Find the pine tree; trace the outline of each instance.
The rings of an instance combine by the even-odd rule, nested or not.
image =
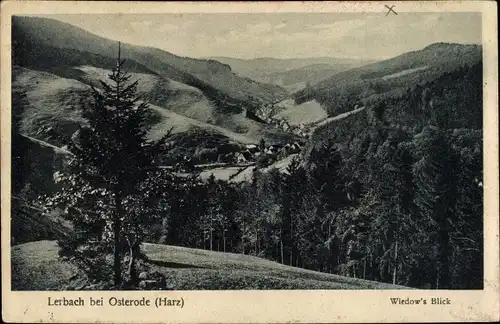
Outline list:
[[[434,258],[435,266],[435,279],[434,286],[438,289],[444,289],[449,288],[450,276],[450,267],[452,251],[450,236],[457,218],[456,207],[458,180],[456,172],[458,168],[458,159],[452,150],[445,132],[441,129],[427,126],[417,138],[417,144],[420,154],[420,160],[414,164],[414,174],[416,181],[415,203],[423,219],[428,224],[424,224],[420,227],[426,230],[433,243],[430,244],[435,248],[431,252]]]
[[[64,189],[46,201],[48,208],[58,205],[64,209],[64,213],[74,224],[76,233],[70,242],[61,242],[62,250],[79,255],[80,260],[88,266],[93,264],[92,259],[105,263],[105,254],[113,251],[113,263],[112,270],[115,288],[122,286],[122,262],[124,253],[129,253],[129,277],[132,284],[136,282],[135,261],[139,255],[142,236],[142,224],[149,215],[144,214],[151,209],[143,209],[148,205],[145,201],[152,198],[144,184],[154,170],[154,166],[160,153],[163,141],[169,134],[157,142],[147,141],[147,121],[150,116],[148,105],[137,96],[138,81],[130,82],[131,76],[123,71],[124,60],[120,59],[120,46],[119,44],[117,64],[109,76],[111,83],[100,81],[101,91],[92,86],[93,104],[81,107],[83,117],[87,120],[79,129],[68,146],[74,155],[66,170],[57,174],[57,180],[64,185]]]
[[[380,266],[383,279],[388,275],[386,270],[390,267],[392,271],[391,275],[393,285],[399,282],[398,274],[401,270],[407,253],[406,248],[408,239],[411,232],[409,228],[411,224],[411,218],[410,214],[413,204],[413,182],[411,149],[408,143],[398,137],[403,135],[396,132],[385,142],[380,151],[379,162],[382,166],[380,174],[380,179],[377,183],[377,194],[380,195],[381,203],[373,222],[373,233],[379,240],[382,245],[383,253]]]
[[[459,189],[457,197],[456,220],[450,237],[453,247],[453,259],[451,273],[451,287],[483,289],[483,216],[483,170],[482,141],[478,139],[475,145],[465,146],[459,144],[454,148],[460,156],[459,170],[458,168]],[[462,140],[482,136],[482,132],[478,132],[467,130],[461,132],[460,136]],[[461,139],[456,141],[460,143]]]

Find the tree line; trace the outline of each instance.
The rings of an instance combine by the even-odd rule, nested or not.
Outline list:
[[[152,235],[151,239],[161,238],[158,242],[213,250],[251,254],[285,264],[319,271],[422,288],[480,288],[482,284],[482,212],[481,155],[479,151],[453,147],[441,129],[427,127],[417,139],[410,139],[403,133],[394,133],[381,141],[373,157],[362,157],[366,168],[379,170],[370,175],[356,174],[335,144],[326,145],[315,151],[312,165],[304,166],[295,159],[284,173],[255,171],[250,183],[232,184],[212,179],[206,184],[201,184],[196,191],[181,194],[187,205],[196,201],[197,207],[178,206],[171,205],[165,222]]]
[[[196,174],[182,176],[155,167],[168,153],[166,137],[154,143],[147,139],[148,106],[136,96],[137,85],[122,69],[123,62],[118,58],[117,66],[110,75],[111,84],[101,82],[102,90],[93,89],[94,103],[83,110],[86,121],[68,147],[75,154],[64,170],[55,174],[62,190],[42,201],[48,209],[59,208],[74,225],[74,235],[59,242],[62,256],[69,256],[82,267],[91,279],[112,281],[112,288],[137,287],[137,269],[145,258],[140,251],[141,243],[145,241],[211,250],[255,255],[288,265],[353,277],[423,288],[482,288],[482,207],[482,129],[467,128],[466,118],[453,123],[445,118],[450,112],[475,114],[481,107],[481,83],[477,84],[479,67],[466,68],[458,74],[463,78],[457,82],[455,74],[446,76],[432,84],[410,90],[399,97],[381,97],[369,104],[366,115],[352,117],[318,132],[300,158],[294,159],[285,172],[254,170],[251,181],[237,184],[216,180],[213,176],[203,183]],[[469,100],[452,102],[457,106],[447,106],[447,96],[460,96],[455,88],[465,86]]]
[[[170,210],[166,223],[173,234],[164,233],[162,243],[256,255],[289,265],[338,274],[422,288],[482,288],[483,243],[482,128],[481,64],[470,67],[463,67],[434,81],[418,85],[397,97],[383,96],[370,103],[366,114],[345,120],[319,132],[299,159],[294,160],[283,174],[275,170],[266,173],[255,169],[250,183],[234,184],[212,179],[198,187],[196,192],[179,194],[189,202],[195,202],[200,205],[191,209],[181,206]]]

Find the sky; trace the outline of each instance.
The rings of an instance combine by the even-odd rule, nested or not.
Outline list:
[[[438,42],[447,42],[469,44],[481,44],[481,13],[401,13],[397,15],[381,13],[290,13],[248,14],[111,14],[57,15],[48,16],[84,29],[100,36],[132,44],[156,47],[178,55],[198,58],[222,56],[248,59],[262,57],[289,58],[320,57],[335,57],[365,59],[380,59],[393,57],[406,52],[420,49],[430,44]]]

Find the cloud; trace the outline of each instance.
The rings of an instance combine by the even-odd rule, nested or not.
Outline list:
[[[144,20],[142,21],[131,21],[130,24],[133,27],[148,27],[152,25],[153,23],[153,21],[149,20]]]
[[[310,26],[310,28],[314,29],[327,30],[336,29],[343,30],[345,31],[354,29],[367,24],[367,23],[369,19],[353,19],[351,20],[347,20],[337,21],[332,23],[322,24],[315,24]]]
[[[272,24],[268,22],[261,22],[263,23],[251,24],[247,24],[246,27],[241,33],[245,33],[249,35],[261,35],[269,33],[271,33],[274,31],[284,29],[287,25],[286,23]]]
[[[179,55],[192,57],[229,56],[248,58],[265,56],[270,57],[306,57],[333,56],[373,58],[390,57],[413,50],[417,50],[435,42],[481,43],[481,15],[477,13],[400,13],[390,16],[369,13],[297,14],[286,13],[282,14],[187,14],[107,15],[58,15],[53,17],[88,30],[101,36],[134,44],[157,47]]]
[[[167,32],[175,32],[184,31],[189,28],[195,24],[195,21],[186,21],[180,24],[173,24],[165,23],[157,24],[159,25],[154,28],[158,31]]]

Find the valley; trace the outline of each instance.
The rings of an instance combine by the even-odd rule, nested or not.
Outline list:
[[[12,116],[12,232],[13,288],[17,290],[174,289],[182,290],[251,289],[480,289],[482,285],[483,139],[482,110],[482,47],[477,45],[438,42],[385,60],[330,57],[245,59],[219,56],[198,59],[177,55],[162,49],[117,42],[55,19],[36,17],[13,17]],[[58,273],[45,281],[46,273]]]

